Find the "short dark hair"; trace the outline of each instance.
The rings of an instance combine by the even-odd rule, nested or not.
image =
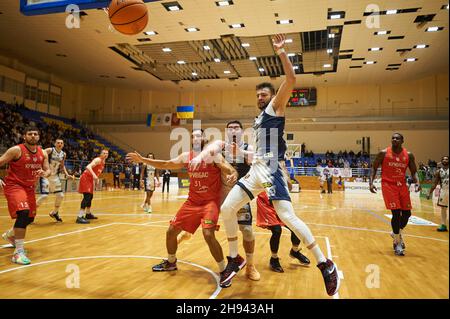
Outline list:
[[[25,126],[25,127],[23,131],[24,134],[28,134],[26,133],[33,131],[37,131],[39,135],[40,133],[40,132],[38,128],[36,126],[32,125],[29,125]]]
[[[260,90],[266,88],[270,89],[270,90],[273,96],[274,94],[275,96],[276,91],[274,87],[271,83],[267,82],[263,82],[265,83],[262,83],[256,86],[256,90]]]
[[[192,130],[192,134],[193,133],[196,131],[201,131],[202,133],[203,134],[204,134],[204,130],[200,128],[196,128]]]
[[[400,133],[397,132],[392,135],[399,135],[402,139],[404,142],[404,136]]]
[[[242,130],[243,128],[243,126],[241,122],[237,120],[233,120],[235,121],[231,121],[227,123],[226,127],[227,127],[228,129],[229,125],[234,124],[238,124]]]
[[[449,156],[443,156],[441,159],[441,161],[445,158],[449,158]]]

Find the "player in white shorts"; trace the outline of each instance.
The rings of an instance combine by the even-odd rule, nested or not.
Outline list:
[[[144,202],[141,206],[146,213],[152,213],[151,200],[153,194],[155,190],[155,186],[158,187],[160,183],[159,181],[159,177],[156,170],[153,166],[147,164],[143,164],[143,167],[141,175],[141,180],[144,184],[145,197]],[[146,158],[154,159],[154,153],[149,153]]]
[[[437,204],[441,209],[441,224],[437,231],[442,232],[448,232],[448,226],[447,228],[448,221],[447,217],[449,194],[449,156],[444,156],[441,160],[442,167],[438,170],[436,172],[433,186],[431,188],[427,198],[430,199],[432,195],[434,190],[436,189],[437,185],[440,185],[440,191],[438,200]]]
[[[64,140],[57,138],[53,147],[45,149],[45,151],[48,155],[51,173],[51,174],[48,178],[40,177],[40,196],[37,200],[37,207],[41,206],[43,202],[47,199],[50,193],[55,194],[55,204],[54,209],[49,215],[53,218],[58,222],[63,222],[59,215],[59,209],[61,205],[62,201],[64,197],[64,193],[62,189],[62,185],[61,180],[59,175],[61,171],[68,177],[75,179],[75,177],[69,174],[64,164],[66,157],[66,153],[62,150],[64,146]]]
[[[246,176],[240,179],[227,196],[221,207],[221,212],[228,240],[230,252],[227,266],[221,279],[221,285],[230,285],[233,277],[246,265],[246,261],[238,253],[238,210],[264,190],[272,202],[275,210],[281,221],[289,227],[305,244],[315,257],[317,265],[321,272],[325,283],[327,293],[332,296],[338,292],[340,281],[336,265],[324,256],[308,226],[296,216],[289,194],[287,180],[284,173],[285,161],[286,143],[283,137],[285,126],[285,111],[296,82],[296,76],[291,62],[284,48],[286,37],[282,35],[276,35],[273,39],[274,50],[280,58],[286,76],[277,93],[272,83],[262,83],[256,87],[256,93],[260,114],[254,122],[255,150],[252,165]],[[198,166],[201,160],[197,158],[190,166]]]

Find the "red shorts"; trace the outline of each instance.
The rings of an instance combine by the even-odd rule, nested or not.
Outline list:
[[[177,228],[181,229],[192,234],[194,234],[200,225],[205,229],[213,228],[217,228],[218,219],[220,210],[218,201],[195,202],[188,199],[182,206],[179,210],[174,218],[170,222],[170,224]]]
[[[399,187],[398,185],[393,183],[382,183],[382,192],[386,208],[386,209],[391,210],[410,210],[412,209],[410,197],[410,193],[406,183],[402,183]]]
[[[78,192],[81,193],[89,193],[93,194],[94,190],[94,180],[92,174],[89,173],[89,175],[85,174],[81,174],[83,175],[80,177],[79,187]]]
[[[273,206],[272,206],[266,193],[262,191],[262,193],[258,195],[257,202],[257,217],[256,226],[263,228],[267,228],[271,226],[275,226],[277,225],[284,226],[284,224],[279,218]]]
[[[4,187],[4,192],[8,205],[9,213],[12,219],[17,219],[17,211],[29,210],[30,212],[28,216],[32,218],[36,216],[36,202],[35,191],[34,187],[26,187],[18,185],[14,185],[6,184]]]

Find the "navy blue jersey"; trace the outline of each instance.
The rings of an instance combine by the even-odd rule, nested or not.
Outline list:
[[[255,160],[271,160],[276,159],[279,161],[284,161],[287,148],[286,143],[283,137],[285,126],[285,117],[279,117],[275,115],[275,111],[273,109],[273,100],[261,113],[256,119],[253,127],[255,131]]]

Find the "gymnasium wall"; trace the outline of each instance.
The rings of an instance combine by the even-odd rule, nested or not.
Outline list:
[[[353,130],[342,131],[340,130],[330,131],[298,131],[290,130],[286,132],[294,134],[294,140],[288,142],[292,144],[300,144],[304,142],[307,150],[311,150],[315,153],[325,153],[328,149],[337,152],[341,150],[353,151],[357,152],[362,149],[361,145],[357,144],[357,140],[361,140],[362,137],[370,137],[371,143],[371,153],[375,154],[379,151],[390,145],[391,136],[395,129],[382,129],[369,131]],[[431,158],[436,160],[449,153],[449,137],[448,128],[437,130],[399,130],[405,136],[405,142],[404,147],[411,151],[416,156],[417,162],[426,162]],[[170,141],[170,132],[162,132],[152,131],[144,126],[136,126],[134,130],[132,128],[127,132],[113,132],[104,127],[108,131],[108,138],[115,138],[123,141],[127,141],[131,148],[143,153],[152,152],[159,158],[168,158],[170,153],[170,148],[178,141]],[[219,129],[223,132],[223,127],[220,125]]]
[[[250,118],[256,113],[255,104],[255,90],[227,90],[181,89],[177,91],[154,91],[131,90],[82,85],[80,89],[81,98],[78,102],[79,108],[76,113],[83,119],[88,119],[90,110],[96,112],[97,117],[91,118],[97,121],[128,120],[135,121],[145,118],[145,113],[159,113],[174,112],[179,105],[195,105],[197,118],[205,119],[238,117],[243,118]],[[395,116],[448,115],[448,73],[425,77],[421,79],[399,83],[391,83],[375,85],[337,85],[317,86],[318,106],[299,109],[288,109],[288,117],[325,117],[372,116]],[[302,84],[299,78],[298,85]]]
[[[50,107],[31,101],[24,101],[23,97],[0,92],[0,99],[10,102],[25,102],[27,107],[71,118],[75,117],[80,120],[96,119],[101,121],[144,120],[147,113],[159,113],[174,112],[179,105],[196,105],[196,117],[203,119],[243,118],[251,118],[255,113],[255,93],[253,89],[239,89],[239,79],[234,90],[218,90],[208,89],[200,82],[191,85],[190,89],[179,86],[179,90],[136,90],[77,83],[57,76],[0,53],[0,76],[5,76],[22,81],[39,81],[39,85],[49,83],[60,87],[62,91],[62,99],[61,108]],[[317,85],[318,106],[299,109],[289,109],[287,116],[292,117],[334,117],[357,116],[395,116],[448,115],[449,97],[448,90],[449,80],[448,72],[399,83],[392,83],[352,85]],[[299,87],[303,84],[301,75],[296,82]],[[281,78],[272,82],[278,87]],[[262,81],[268,81],[265,77]]]

